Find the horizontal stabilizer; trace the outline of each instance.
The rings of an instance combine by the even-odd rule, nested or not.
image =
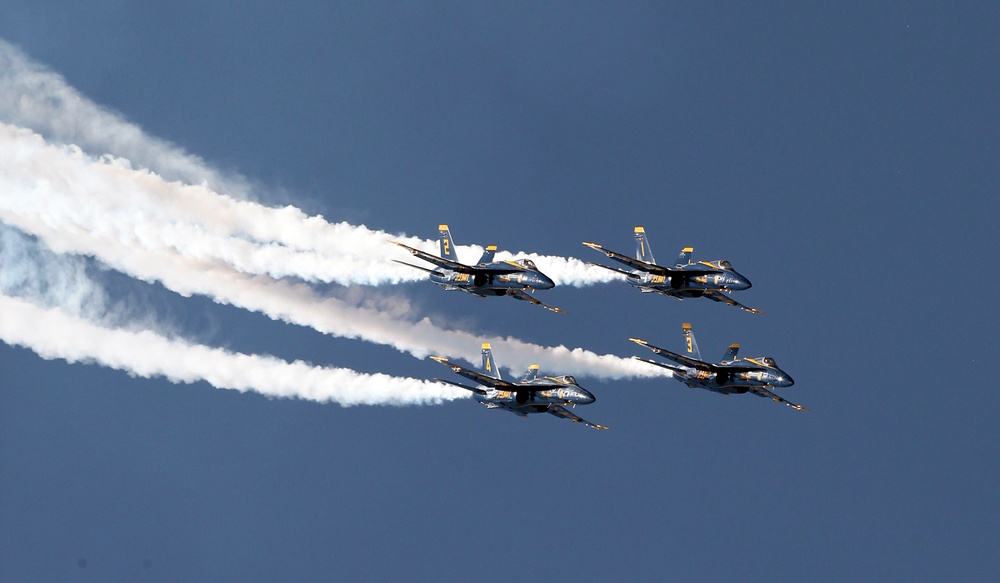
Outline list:
[[[440,271],[419,266],[413,264],[398,260],[393,259],[395,260],[391,260],[397,263],[421,270],[431,274],[439,277],[443,277],[444,273]]]
[[[472,392],[476,394],[485,396],[487,394],[485,390],[480,389],[471,387],[458,383],[446,380],[439,378],[433,378],[434,381],[458,387]]]
[[[618,268],[592,262],[586,262],[586,264],[599,267],[627,276],[631,276],[633,273]]]
[[[673,372],[684,373],[687,371],[685,369],[677,366],[670,365],[657,361],[649,359],[645,359],[637,356],[632,356],[632,359],[639,361],[644,362],[658,366],[669,370]]]

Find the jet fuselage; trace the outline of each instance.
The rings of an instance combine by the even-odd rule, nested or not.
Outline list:
[[[736,361],[719,363],[718,367],[723,368],[727,365],[750,364],[760,367],[765,370],[729,372],[722,371],[716,372],[710,372],[682,366],[670,366],[675,372],[675,378],[692,388],[700,388],[723,394],[743,394],[756,387],[763,388],[784,388],[792,386],[794,382],[791,376],[773,364],[774,360],[767,357],[743,358]]]
[[[735,271],[727,261],[691,263],[677,268],[681,272],[673,275],[659,275],[636,269],[631,271],[626,277],[628,283],[644,292],[654,292],[677,297],[701,297],[706,290],[727,291],[739,291],[748,289],[753,286],[746,277]],[[717,273],[684,275],[683,270],[704,270],[706,267],[719,270]]]
[[[500,408],[520,414],[548,412],[549,405],[567,405],[572,406],[590,404],[596,401],[596,396],[578,385],[572,376],[565,375],[561,377],[552,377],[525,382],[517,383],[517,389],[511,390],[502,390],[483,385],[476,387],[485,391],[485,395],[473,394],[476,400],[491,408]],[[517,390],[522,388],[527,390]]]
[[[431,274],[430,280],[448,290],[459,290],[482,296],[494,295],[503,296],[511,289],[536,289],[543,290],[553,288],[555,284],[549,277],[539,271],[529,259],[519,261],[479,264],[475,266],[477,273],[464,273],[439,268],[436,273]]]

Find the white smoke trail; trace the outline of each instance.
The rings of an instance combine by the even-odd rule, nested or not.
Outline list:
[[[317,367],[300,361],[290,362],[267,356],[242,354],[168,338],[148,330],[138,331],[106,328],[70,315],[55,307],[43,308],[19,298],[0,295],[0,340],[10,345],[26,347],[46,359],[61,359],[71,362],[95,363],[145,378],[161,376],[175,382],[193,383],[202,380],[217,388],[254,392],[275,397],[290,397],[345,405],[396,405],[435,404],[469,395],[465,391],[418,379],[394,377],[383,374],[364,374],[349,369]]]
[[[196,228],[180,228],[137,205],[129,206],[123,193],[134,192],[140,199],[144,193],[164,183],[152,175],[90,158],[77,149],[49,146],[36,134],[0,124],[0,219],[42,239],[53,251],[93,256],[118,270],[148,282],[157,282],[182,295],[206,295],[220,302],[263,313],[274,319],[311,327],[328,334],[387,344],[420,357],[435,353],[476,363],[479,345],[487,339],[465,333],[438,329],[427,320],[409,323],[384,312],[352,306],[333,298],[321,298],[308,286],[232,270],[229,262],[219,261],[219,253],[198,253],[216,243],[211,234]],[[506,338],[494,343],[509,346],[512,362],[529,364],[540,358],[560,368],[572,366],[577,374],[617,378],[654,375],[653,371],[630,360],[561,347],[546,348]]]
[[[59,358],[72,362],[94,362],[142,377],[163,376],[175,382],[205,381],[218,388],[252,391],[275,397],[294,397],[344,405],[369,404],[394,405],[429,404],[469,395],[465,391],[419,380],[378,374],[366,374],[343,368],[323,368],[296,361],[291,363],[269,356],[242,354],[195,344],[158,332],[162,327],[147,314],[148,310],[132,302],[127,306],[113,303],[87,272],[85,264],[77,257],[51,253],[5,226],[0,225],[0,341],[27,348],[48,359]],[[134,316],[142,308],[144,323],[139,323]]]
[[[20,51],[0,39],[0,119],[31,128],[55,143],[72,144],[95,153],[111,152],[123,158],[105,160],[123,173],[106,172],[105,179],[138,184],[139,191],[126,189],[127,201],[112,202],[116,195],[111,190],[104,195],[109,206],[134,213],[137,206],[160,217],[168,215],[175,226],[163,244],[184,240],[184,229],[199,229],[212,233],[214,239],[199,250],[182,249],[202,258],[211,253],[247,273],[283,277],[291,275],[307,281],[374,285],[424,279],[424,273],[389,262],[402,252],[387,243],[391,238],[432,252],[436,242],[395,235],[345,223],[330,224],[320,216],[310,216],[293,207],[271,208],[245,200],[252,195],[250,183],[241,177],[223,175],[192,155],[171,144],[147,135],[139,128],[81,96],[58,75],[27,59]],[[529,257],[559,285],[585,286],[614,280],[615,274],[573,259],[533,255]],[[125,177],[131,166],[125,159],[154,171]],[[482,247],[472,246],[459,248],[474,259],[482,253]],[[527,256],[500,252],[498,258]]]

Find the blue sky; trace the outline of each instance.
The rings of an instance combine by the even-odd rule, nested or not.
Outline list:
[[[707,357],[738,341],[746,355],[770,354],[797,382],[781,394],[812,409],[802,413],[750,396],[724,398],[666,380],[580,381],[598,400],[577,413],[612,430],[601,433],[549,417],[524,420],[462,400],[431,406],[346,408],[135,377],[103,367],[42,359],[26,349],[0,344],[0,579],[89,581],[538,580],[985,580],[997,574],[1000,529],[995,322],[998,156],[997,8],[989,2],[952,6],[852,3],[823,7],[786,3],[755,10],[734,2],[702,6],[449,3],[174,3],[161,7],[44,1],[6,3],[0,10],[0,36],[61,75],[86,97],[222,169],[249,177],[267,201],[393,233],[431,238],[444,221],[458,241],[597,261],[585,240],[628,252],[633,225],[644,225],[659,260],[693,245],[696,258],[729,260],[755,284],[737,299],[767,312],[761,317],[709,302],[642,296],[623,283],[551,289],[543,299],[570,312],[561,316],[508,300],[483,301],[415,282],[366,290],[384,301],[406,301],[441,327],[626,356],[638,353],[628,336],[679,349],[681,322],[692,322]],[[104,286],[195,341],[228,349],[416,378],[441,376],[441,365],[371,343],[332,337],[198,297],[187,298],[93,267]]]

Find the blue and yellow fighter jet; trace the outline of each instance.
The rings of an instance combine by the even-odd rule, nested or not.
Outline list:
[[[759,310],[745,306],[729,297],[728,292],[747,289],[752,286],[748,279],[734,270],[731,264],[724,260],[691,262],[692,247],[683,248],[674,266],[666,267],[656,264],[643,227],[635,226],[636,259],[605,249],[599,244],[588,242],[582,244],[604,253],[607,257],[633,268],[629,271],[594,263],[587,263],[611,270],[626,276],[628,283],[644,292],[654,292],[680,300],[693,297],[703,297],[737,307],[752,313],[764,313]]]
[[[773,393],[768,389],[791,387],[794,383],[792,378],[778,367],[771,357],[737,358],[740,344],[731,344],[719,364],[703,362],[690,323],[683,323],[682,332],[685,339],[687,355],[677,354],[652,345],[645,341],[637,338],[629,338],[634,342],[675,363],[671,365],[638,357],[633,358],[671,370],[676,378],[690,387],[704,389],[725,395],[751,393],[785,404],[797,410],[808,410],[807,408],[790,402]]]
[[[596,399],[593,394],[579,386],[575,378],[569,375],[538,377],[538,365],[531,365],[519,381],[511,382],[503,380],[492,355],[490,344],[484,342],[482,350],[483,373],[470,370],[450,362],[443,357],[433,356],[429,357],[449,367],[456,373],[478,383],[476,388],[438,378],[433,380],[462,388],[472,392],[474,398],[488,408],[507,410],[523,418],[532,413],[547,413],[576,422],[582,423],[594,429],[607,430],[605,426],[591,423],[570,412],[566,407],[593,403]]]
[[[443,224],[439,226],[440,248],[441,256],[438,257],[396,241],[391,242],[406,249],[412,254],[428,262],[437,265],[437,269],[429,269],[401,261],[393,261],[430,273],[432,282],[442,286],[447,290],[459,290],[481,297],[506,295],[538,305],[554,312],[565,313],[564,310],[547,305],[530,295],[527,290],[550,289],[556,284],[539,270],[531,260],[525,259],[497,262],[492,262],[497,249],[495,245],[488,246],[479,261],[474,265],[467,265],[458,262],[454,243],[447,225]]]

